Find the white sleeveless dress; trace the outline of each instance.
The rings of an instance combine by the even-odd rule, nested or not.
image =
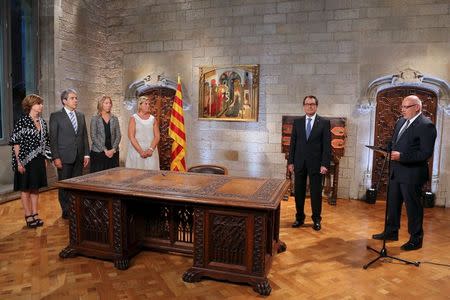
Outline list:
[[[133,168],[153,170],[160,170],[159,162],[159,158],[158,149],[156,146],[151,157],[142,158],[130,142],[129,141],[127,156],[125,164],[126,168]],[[154,133],[153,128],[155,120],[155,117],[152,115],[146,120],[140,118],[138,114],[133,114],[133,118],[135,119],[136,126],[135,137],[137,141],[141,147],[144,151],[149,148],[154,138]]]

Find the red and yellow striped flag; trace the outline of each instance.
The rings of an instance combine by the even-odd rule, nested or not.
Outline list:
[[[173,140],[171,152],[171,160],[170,171],[186,171],[186,164],[185,160],[186,150],[186,139],[184,122],[184,118],[182,96],[182,90],[180,78],[178,75],[178,81],[177,90],[175,95],[172,109],[171,114],[169,130],[169,135]]]

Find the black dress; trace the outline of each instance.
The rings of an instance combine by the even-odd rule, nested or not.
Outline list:
[[[12,145],[12,166],[14,173],[14,191],[25,191],[36,190],[47,185],[47,177],[46,172],[45,159],[51,159],[47,123],[41,118],[39,118],[40,130],[37,129],[32,119],[29,115],[24,115],[16,123],[11,136],[10,145]],[[25,170],[24,174],[19,173],[18,170],[17,161],[14,149],[14,144],[19,146],[19,159]]]
[[[14,172],[14,191],[23,191],[36,190],[42,187],[47,187],[47,179],[45,162],[45,158],[43,155],[39,155],[32,159],[25,167],[25,172],[22,174],[17,171]]]
[[[90,155],[91,157],[90,171],[91,173],[117,167],[119,166],[119,153],[118,151],[111,157],[113,158],[108,158],[104,152],[99,152],[91,151]],[[109,150],[112,148],[111,137],[110,122],[106,122],[102,117],[105,133],[105,148]]]

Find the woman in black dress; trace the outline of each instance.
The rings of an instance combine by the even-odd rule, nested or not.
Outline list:
[[[119,166],[119,145],[121,138],[121,133],[118,118],[111,113],[112,105],[112,99],[108,96],[103,96],[98,102],[97,109],[98,111],[96,115],[91,118],[90,131],[92,142],[90,157],[91,158],[90,173],[113,168]]]
[[[34,228],[45,224],[38,216],[39,188],[47,186],[46,165],[45,159],[51,159],[48,130],[47,124],[41,116],[43,108],[43,99],[39,96],[34,94],[30,94],[23,99],[22,106],[25,113],[16,123],[13,130],[10,141],[10,145],[12,145],[12,166],[14,173],[14,191],[21,191],[21,199],[24,210],[27,227]]]

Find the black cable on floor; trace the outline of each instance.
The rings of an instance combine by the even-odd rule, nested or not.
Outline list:
[[[445,264],[432,262],[424,261],[423,262],[419,262],[419,263],[424,264],[429,264],[441,266],[448,267],[450,268],[450,264]]]

